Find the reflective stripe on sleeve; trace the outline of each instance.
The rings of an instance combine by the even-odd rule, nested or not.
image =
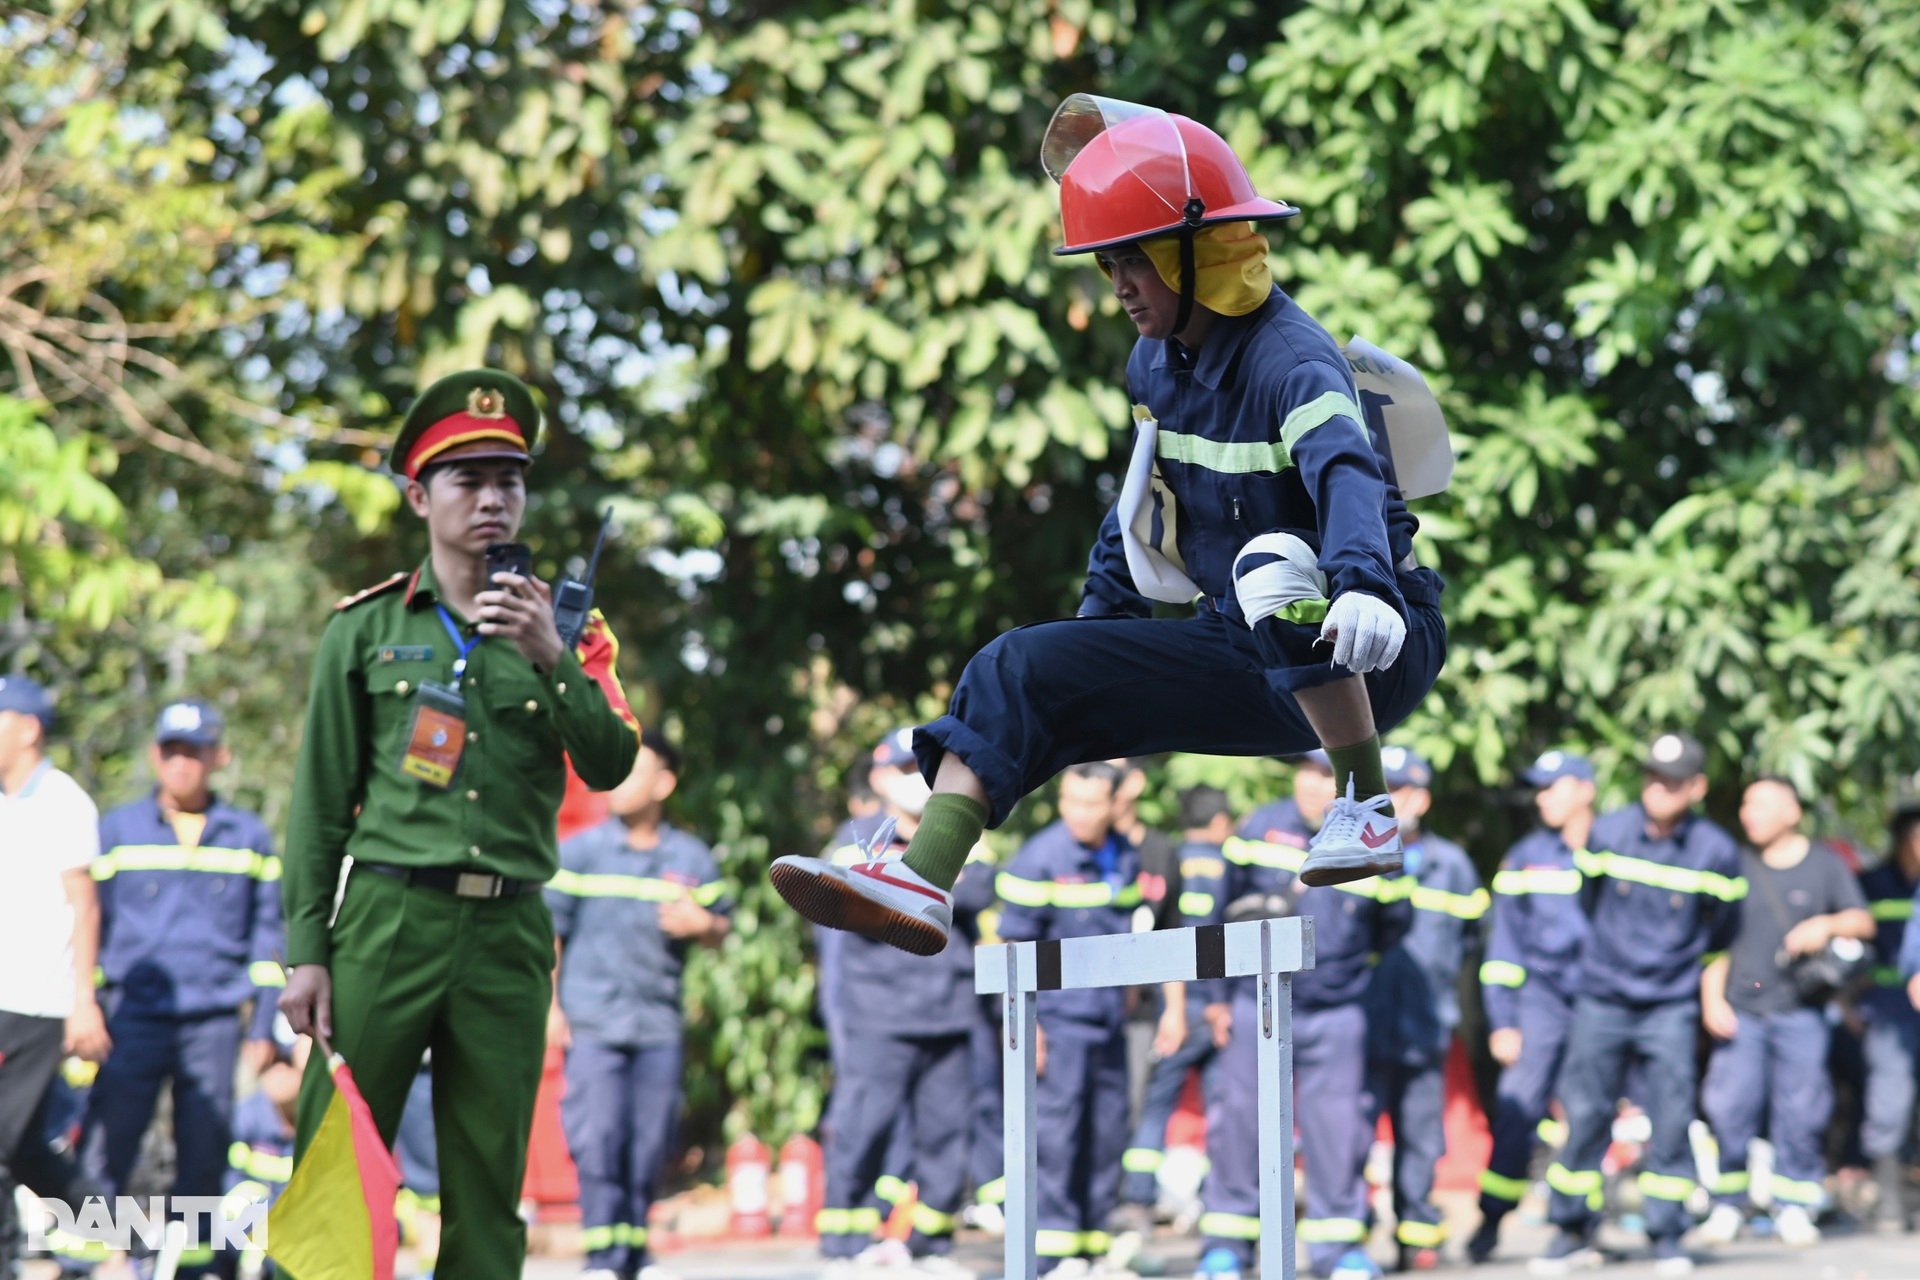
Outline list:
[[[1522,987],[1527,982],[1528,972],[1522,965],[1507,961],[1490,960],[1483,963],[1479,971],[1479,978],[1483,985],[1516,989]]]

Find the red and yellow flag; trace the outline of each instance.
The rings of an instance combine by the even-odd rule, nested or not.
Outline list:
[[[401,1175],[344,1060],[336,1053],[328,1061],[335,1092],[317,1130],[281,1196],[268,1214],[268,1255],[296,1280],[393,1280],[398,1237],[394,1206]]]

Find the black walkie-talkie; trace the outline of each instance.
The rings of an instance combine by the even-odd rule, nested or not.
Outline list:
[[[556,627],[565,649],[571,651],[576,647],[590,617],[594,595],[593,587],[598,561],[612,520],[612,509],[608,508],[604,514],[593,548],[582,577],[578,579],[568,576],[559,583],[554,592],[553,603]]]

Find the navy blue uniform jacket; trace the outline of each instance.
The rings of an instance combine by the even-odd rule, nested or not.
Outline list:
[[[1353,590],[1374,594],[1406,616],[1397,566],[1409,557],[1418,524],[1401,499],[1385,441],[1367,424],[1345,356],[1329,334],[1277,286],[1266,303],[1244,317],[1218,317],[1196,354],[1171,341],[1140,339],[1126,369],[1129,394],[1136,405],[1145,405],[1159,422],[1156,453],[1160,474],[1177,502],[1176,546],[1188,574],[1220,612],[1244,622],[1231,579],[1234,559],[1248,540],[1263,533],[1284,530],[1317,549],[1320,567],[1330,579],[1329,599]],[[1080,615],[1149,615],[1151,605],[1135,588],[1122,550],[1117,515],[1110,509],[1091,555]]]
[[[91,866],[100,904],[100,980],[115,1012],[155,1017],[191,1017],[236,1010],[251,997],[255,1003],[249,1038],[269,1039],[284,978],[280,963],[284,950],[279,888],[281,866],[263,819],[213,797],[196,847],[182,847],[155,794],[108,811],[100,821],[101,856]]]
[[[1295,975],[1292,985],[1295,1007],[1307,1012],[1357,1003],[1364,997],[1379,957],[1396,945],[1411,927],[1410,881],[1367,879],[1336,886],[1306,887],[1296,883],[1311,834],[1295,802],[1289,799],[1263,806],[1242,822],[1239,836],[1225,845],[1226,868],[1225,906],[1251,893],[1298,895],[1298,915],[1314,919],[1315,968]],[[1253,978],[1228,980],[1234,995],[1252,990]],[[1208,999],[1226,999],[1225,989]]]
[[[1581,899],[1582,877],[1575,864],[1576,854],[1555,831],[1537,827],[1508,851],[1493,880],[1491,924],[1485,959],[1480,970],[1483,1002],[1491,1028],[1499,1030],[1519,1027],[1519,991],[1530,984],[1544,989],[1568,1004],[1575,994],[1576,970],[1589,927]]]
[[[718,915],[730,915],[732,904],[709,846],[688,832],[662,823],[654,849],[631,849],[624,822],[612,817],[571,837],[560,846],[561,868],[549,883],[546,896],[563,949],[559,983],[560,1002],[574,1034],[603,1044],[637,1047],[676,1043],[682,1037],[682,973],[692,942],[669,937],[658,923],[661,902],[685,896]]]
[[[1133,845],[1116,831],[1107,838],[1115,851],[1113,869],[1103,875],[1093,850],[1074,840],[1063,823],[1055,822],[1027,840],[995,880],[1004,907],[997,929],[1005,942],[1051,940],[1133,932],[1135,911],[1145,900],[1138,854]],[[1037,1010],[1049,1033],[1095,1040],[1121,1031],[1126,1014],[1126,987],[1041,992]]]
[[[1589,851],[1575,856],[1583,877],[1582,902],[1591,923],[1580,969],[1579,994],[1622,1004],[1645,1005],[1698,1000],[1701,967],[1729,947],[1738,930],[1741,903],[1747,892],[1737,844],[1726,831],[1700,815],[1687,815],[1668,838],[1650,837],[1644,812],[1637,803],[1600,817],[1589,834]]]
[[[1461,1018],[1457,986],[1466,955],[1478,945],[1481,923],[1488,909],[1488,898],[1466,852],[1454,843],[1423,832],[1406,844],[1404,874],[1388,882],[1407,894],[1414,916],[1407,936],[1383,955],[1367,992],[1368,1052],[1373,1059],[1418,1065],[1446,1052]]]

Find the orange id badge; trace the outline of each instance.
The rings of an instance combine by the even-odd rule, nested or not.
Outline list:
[[[464,697],[456,690],[430,682],[422,682],[417,690],[415,711],[405,751],[399,764],[400,772],[433,787],[444,789],[450,787],[458,769],[465,745],[466,731]]]

